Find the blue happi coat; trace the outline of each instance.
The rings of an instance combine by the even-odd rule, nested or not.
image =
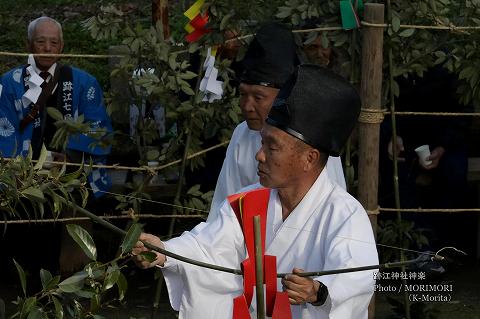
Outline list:
[[[2,157],[12,157],[20,154],[26,156],[29,151],[35,121],[30,122],[24,129],[20,131],[20,121],[30,112],[31,104],[26,105],[22,98],[27,88],[26,84],[29,76],[25,66],[11,70],[3,75],[0,80],[0,151]],[[83,113],[85,121],[90,123],[93,130],[104,127],[109,133],[113,130],[103,102],[103,93],[96,79],[91,75],[77,68],[71,67],[72,79],[63,80],[61,73],[57,88],[60,94],[66,94],[72,92],[64,102],[69,108],[74,119]],[[84,152],[92,156],[94,162],[100,164],[106,162],[106,156],[110,153],[111,147],[100,146],[95,139],[84,134],[77,134],[69,137],[67,144],[67,149]],[[105,169],[94,169],[89,176],[89,181],[96,197],[103,195],[102,191],[109,190],[111,183]]]

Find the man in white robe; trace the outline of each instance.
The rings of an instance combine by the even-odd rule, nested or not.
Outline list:
[[[267,214],[265,247],[267,254],[277,256],[277,272],[293,272],[276,284],[288,293],[293,318],[367,319],[368,305],[374,290],[373,271],[352,272],[311,278],[295,275],[302,272],[330,270],[379,264],[371,225],[362,205],[337,184],[333,182],[324,168],[329,154],[337,154],[347,139],[357,119],[360,108],[360,101],[355,89],[339,77],[320,67],[311,65],[301,65],[288,86],[280,91],[261,133],[262,145],[255,157],[259,162],[258,173],[261,184],[251,185],[241,191],[265,187],[271,188]],[[173,309],[180,310],[180,318],[231,318],[233,309],[233,298],[242,294],[243,289],[241,276],[191,265],[157,253],[157,259],[151,263],[138,256],[134,259],[140,267],[146,268],[158,265],[162,267]],[[241,263],[247,256],[242,230],[235,214],[228,201],[224,201],[217,218],[200,224],[191,231],[164,243],[156,236],[149,234],[141,234],[140,239],[181,255],[200,261],[238,269]],[[133,251],[136,256],[147,249],[139,241]],[[342,122],[343,126],[332,129],[332,125]],[[252,303],[251,313],[255,313],[255,303]]]
[[[208,218],[210,220],[216,217],[223,202],[227,196],[235,193],[244,187],[257,183],[259,179],[256,173],[258,164],[254,156],[260,147],[261,143],[260,131],[275,98],[279,90],[298,63],[296,52],[297,48],[292,33],[284,26],[277,23],[271,23],[260,28],[248,49],[242,62],[243,72],[240,76],[240,107],[245,120],[236,127],[232,135],[217,182]],[[346,185],[340,157],[328,157],[327,170],[331,179],[345,189]]]

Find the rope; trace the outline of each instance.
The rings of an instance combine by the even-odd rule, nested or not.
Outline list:
[[[378,124],[382,123],[384,118],[385,110],[381,109],[365,108],[361,108],[361,111],[358,120],[358,122],[363,123],[374,124]]]
[[[208,213],[209,211],[201,209],[187,207],[179,205],[163,202],[152,200],[151,199],[139,198],[134,196],[121,194],[107,191],[97,190],[97,192],[101,192],[102,193],[116,196],[120,196],[125,198],[136,199],[140,201],[143,201],[152,203],[159,204],[176,208],[178,208],[201,212]],[[86,187],[86,189],[93,191],[93,189],[92,188]]]
[[[31,54],[34,56],[56,57],[71,58],[114,58],[112,57],[121,58],[126,56],[124,55],[116,55],[94,54],[70,54],[66,53],[58,54],[48,54],[42,53],[36,54],[20,52],[16,52],[0,51],[0,56],[10,56],[23,57],[27,57]]]
[[[147,219],[175,218],[198,218],[205,219],[206,215],[177,215],[173,214],[165,215],[158,215],[153,213],[151,214],[145,214],[123,215],[108,215],[98,216],[107,220],[134,219],[132,218]],[[87,220],[91,219],[87,217],[71,217],[69,218],[61,218],[41,219],[19,220],[14,220],[0,221],[0,224],[15,224],[46,223],[69,222]]]
[[[343,30],[343,28],[339,26],[324,26],[326,27],[322,27],[306,29],[292,30],[292,33],[306,33],[310,32],[329,31],[339,31]],[[232,42],[246,39],[255,36],[255,34],[245,34],[247,35],[238,36],[228,39],[224,42],[226,44]]]
[[[385,115],[391,115],[391,111],[383,109],[362,108],[359,117],[358,121],[362,123],[366,123],[375,124],[382,123]],[[466,112],[468,113],[452,112],[420,112],[406,111],[402,112],[394,111],[394,115],[407,116],[414,116],[412,115],[421,116],[434,116],[469,117],[480,117],[480,113]]]
[[[395,115],[399,115],[403,116],[407,115],[407,116],[411,115],[430,116],[469,116],[476,117],[480,116],[480,113],[475,113],[469,112],[465,113],[451,112],[405,112],[400,112],[394,111]],[[391,112],[390,111],[386,111],[383,113],[387,114],[391,114]]]
[[[380,211],[391,212],[399,212],[397,211],[406,212],[427,213],[427,212],[434,213],[447,213],[468,212],[480,212],[480,208],[473,208],[467,209],[469,208],[462,209],[464,208],[458,209],[451,209],[441,208],[437,209],[429,208],[419,208],[415,209],[411,208],[381,208],[383,207],[379,208]]]
[[[380,206],[377,206],[375,209],[371,210],[366,210],[368,216],[373,215],[379,215],[380,213]]]
[[[466,30],[480,30],[480,26],[456,26],[452,24],[448,26],[438,25],[406,25],[402,24],[401,23],[400,28],[413,29],[420,29],[441,30],[457,31]],[[382,24],[372,23],[364,21],[361,21],[361,25],[371,27],[386,28],[391,26],[391,24]]]
[[[339,26],[337,27],[330,27],[326,26],[328,27],[322,27],[306,29],[294,30],[291,31],[294,33],[304,33],[322,31],[336,31],[343,30],[343,28]]]
[[[80,163],[65,162],[55,161],[43,161],[47,164],[61,165],[81,167],[82,166],[86,166],[94,168],[101,168],[118,170],[141,171],[147,171],[153,174],[157,171],[159,171],[171,166],[181,163],[181,160],[176,160],[169,163],[159,166],[154,167],[148,166],[133,167],[129,166],[122,166],[117,164],[109,165],[93,164],[92,166]],[[228,144],[230,140],[220,143],[208,148],[192,154],[186,157],[188,160],[204,154],[210,151]],[[13,158],[2,158],[6,161],[10,161],[14,159]],[[39,160],[32,160],[33,163],[37,163]]]
[[[401,24],[399,28],[412,29],[419,29],[442,30],[456,31],[469,30],[480,30],[480,26],[459,26],[451,25],[447,26],[437,25],[407,25]],[[100,58],[98,59],[107,58],[121,58],[126,56],[124,55],[94,54],[72,54],[64,53],[62,54],[33,54],[36,56],[42,56],[70,58]],[[325,26],[323,27],[304,29],[292,30],[293,33],[306,33],[311,32],[334,31],[340,31],[345,30],[339,26]],[[0,56],[9,56],[24,57],[32,53],[16,52],[0,51]],[[362,26],[382,28],[386,28],[391,26],[391,24],[380,24],[361,21]],[[224,43],[228,43],[234,41],[246,39],[254,36],[254,33],[245,35],[226,40]]]

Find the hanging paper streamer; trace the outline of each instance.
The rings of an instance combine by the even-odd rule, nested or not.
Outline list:
[[[147,105],[147,93],[141,86],[136,84],[135,81],[146,75],[155,73],[155,68],[149,68],[145,69],[138,66],[133,72],[132,77],[134,84],[134,90],[139,99],[136,104],[135,102],[130,103],[129,111],[130,133],[130,137],[133,139],[137,134],[137,129],[138,121],[139,117],[145,118],[146,111]]]
[[[207,54],[203,67],[205,74],[203,78],[200,83],[199,90],[204,93],[203,101],[213,102],[214,101],[222,98],[223,90],[223,81],[217,80],[218,70],[215,66],[215,62],[216,48],[213,50],[209,47]]]
[[[184,37],[189,43],[194,42],[201,38],[206,33],[211,31],[205,27],[208,22],[208,13],[206,13],[202,16],[200,10],[205,0],[197,0],[184,14],[190,21],[184,28],[188,34]]]
[[[363,11],[364,6],[362,0],[345,0],[340,2],[340,9],[343,29],[347,30],[359,28],[360,24],[359,13]],[[356,6],[357,10],[354,10]]]

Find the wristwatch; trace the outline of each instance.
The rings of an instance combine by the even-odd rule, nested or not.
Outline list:
[[[315,306],[320,306],[324,304],[325,303],[328,296],[328,288],[321,282],[319,282],[319,288],[316,296],[317,298],[315,302],[311,302],[312,305]]]

